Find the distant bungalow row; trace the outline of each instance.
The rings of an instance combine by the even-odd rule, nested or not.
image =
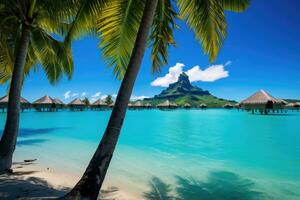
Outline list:
[[[275,98],[263,90],[260,90],[248,98],[237,104],[232,104],[228,103],[222,106],[228,109],[235,108],[242,109],[256,113],[267,114],[270,112],[278,112],[284,109],[300,109],[300,102],[293,103],[289,103],[281,99]],[[52,98],[49,96],[43,96],[43,97],[31,103],[27,100],[21,96],[21,110],[34,109],[38,111],[56,111],[64,109],[68,109],[72,111],[82,111],[88,108],[92,110],[103,110],[111,108],[114,106],[114,103],[108,105],[105,101],[100,99],[87,106],[81,99],[77,98],[72,101],[68,104],[64,104],[60,99],[56,98]],[[154,106],[149,103],[144,104],[140,101],[133,103],[128,104],[129,109],[149,109],[153,108],[164,109],[170,109],[183,108],[188,109],[193,107],[187,103],[182,106],[179,106],[175,103],[173,103],[168,100],[155,106]],[[8,96],[3,96],[5,97],[0,98],[0,108],[3,112],[6,110],[8,103]],[[206,104],[202,103],[196,108],[207,108]]]

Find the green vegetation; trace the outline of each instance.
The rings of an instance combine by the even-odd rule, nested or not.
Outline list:
[[[86,106],[90,106],[90,102],[88,98],[86,97],[82,100],[85,105]]]
[[[143,103],[149,103],[155,106],[156,105],[165,101],[168,100],[175,103],[180,106],[182,106],[187,103],[191,105],[193,107],[198,107],[203,103],[207,105],[207,107],[222,107],[227,103],[237,103],[234,101],[232,101],[218,98],[210,94],[209,91],[202,90],[201,88],[191,85],[187,75],[183,72],[179,77],[177,82],[169,85],[169,87],[161,92],[159,95],[155,95],[153,98],[145,99],[144,98]]]
[[[109,95],[105,98],[105,102],[108,106],[109,105],[113,103],[112,97],[113,96]]]

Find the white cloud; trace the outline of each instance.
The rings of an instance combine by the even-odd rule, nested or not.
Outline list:
[[[133,96],[135,95],[131,96],[131,98],[129,98],[133,101],[146,99],[144,98],[150,98],[147,96]]]
[[[68,91],[64,93],[64,98],[66,99],[70,98],[71,91]]]
[[[94,101],[98,100],[101,95],[101,92],[96,92],[93,96],[92,94],[91,102],[96,102]]]
[[[112,98],[114,98],[114,100],[117,96],[117,94],[112,94]]]
[[[96,93],[91,97],[96,98],[100,97],[101,93],[102,92],[98,92]]]
[[[186,73],[189,77],[190,82],[196,82],[200,81],[207,82],[213,82],[220,79],[225,78],[229,76],[229,72],[225,70],[224,65],[213,65],[203,70],[198,66],[196,66],[186,72]]]
[[[102,100],[106,99],[108,95],[103,95],[99,98]]]
[[[152,82],[151,83],[152,86],[156,86],[167,87],[170,85],[168,84],[175,83],[178,79],[179,75],[183,72],[183,68],[185,65],[181,63],[178,63],[174,66],[169,68],[169,73],[167,74],[163,77],[159,77]]]
[[[78,93],[74,93],[73,92],[72,97],[78,96]]]
[[[82,92],[81,96],[84,97],[88,94],[86,92]]]
[[[232,61],[227,61],[224,66],[228,66],[232,64]]]
[[[228,61],[223,65],[224,64],[217,65],[213,65],[203,70],[198,66],[195,66],[185,72],[189,77],[190,82],[196,82],[200,81],[205,82],[213,82],[222,78],[225,78],[229,76],[229,72],[225,70],[225,66],[231,65],[232,61]],[[169,85],[170,84],[175,83],[178,79],[179,75],[183,72],[183,68],[185,65],[181,63],[178,63],[174,66],[169,68],[169,73],[162,77],[159,77],[152,82],[151,83],[152,86],[168,87]]]

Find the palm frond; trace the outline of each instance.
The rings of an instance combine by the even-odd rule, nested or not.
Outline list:
[[[216,58],[221,47],[224,39],[226,36],[227,23],[226,23],[224,11],[223,6],[219,0],[192,0],[188,1],[184,0],[178,0],[178,5],[180,13],[190,27],[194,31],[196,39],[200,41],[202,45],[205,54],[208,54],[210,58],[210,61],[212,61]]]
[[[157,7],[156,12],[153,23],[150,38],[150,45],[152,49],[151,53],[152,65],[152,69],[151,67],[152,72],[160,71],[161,66],[166,65],[168,56],[168,49],[170,45],[175,45],[173,34],[173,30],[176,26],[175,21],[177,17],[177,13],[173,10],[172,4],[170,0],[159,0]]]
[[[96,18],[109,3],[111,1],[107,0],[80,0],[78,5],[76,9],[76,14],[73,19],[68,33],[65,38],[65,42],[70,44],[72,39],[76,39],[84,35],[91,34],[91,35],[95,34],[96,20],[95,21]]]
[[[249,7],[251,0],[221,0],[222,3],[225,10],[236,12],[242,12],[244,11]]]
[[[66,46],[65,43],[56,40],[47,33],[40,29],[36,29],[32,31],[32,35],[31,42],[35,50],[35,54],[41,66],[45,71],[48,79],[51,84],[56,84],[61,77],[65,74],[70,79],[72,76],[73,68],[73,64],[70,47]]]
[[[103,57],[107,62],[109,66],[114,68],[114,73],[118,79],[123,78],[125,72],[130,58],[137,35],[138,30],[141,20],[145,4],[145,0],[141,0],[137,1],[133,0],[112,0],[112,1],[101,14],[98,18],[97,29],[101,41],[99,44],[99,46],[102,50]]]

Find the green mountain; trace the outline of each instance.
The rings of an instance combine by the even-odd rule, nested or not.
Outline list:
[[[183,105],[187,103],[194,107],[198,107],[200,104],[204,103],[209,107],[221,107],[227,103],[236,103],[236,102],[219,98],[216,97],[210,94],[210,92],[202,89],[196,86],[191,85],[191,84],[187,75],[183,72],[179,77],[177,82],[169,85],[169,87],[161,92],[160,94],[156,95],[152,98],[147,98],[142,101],[145,103],[150,103],[153,105],[157,105],[157,104],[165,101],[168,100],[182,106]]]

